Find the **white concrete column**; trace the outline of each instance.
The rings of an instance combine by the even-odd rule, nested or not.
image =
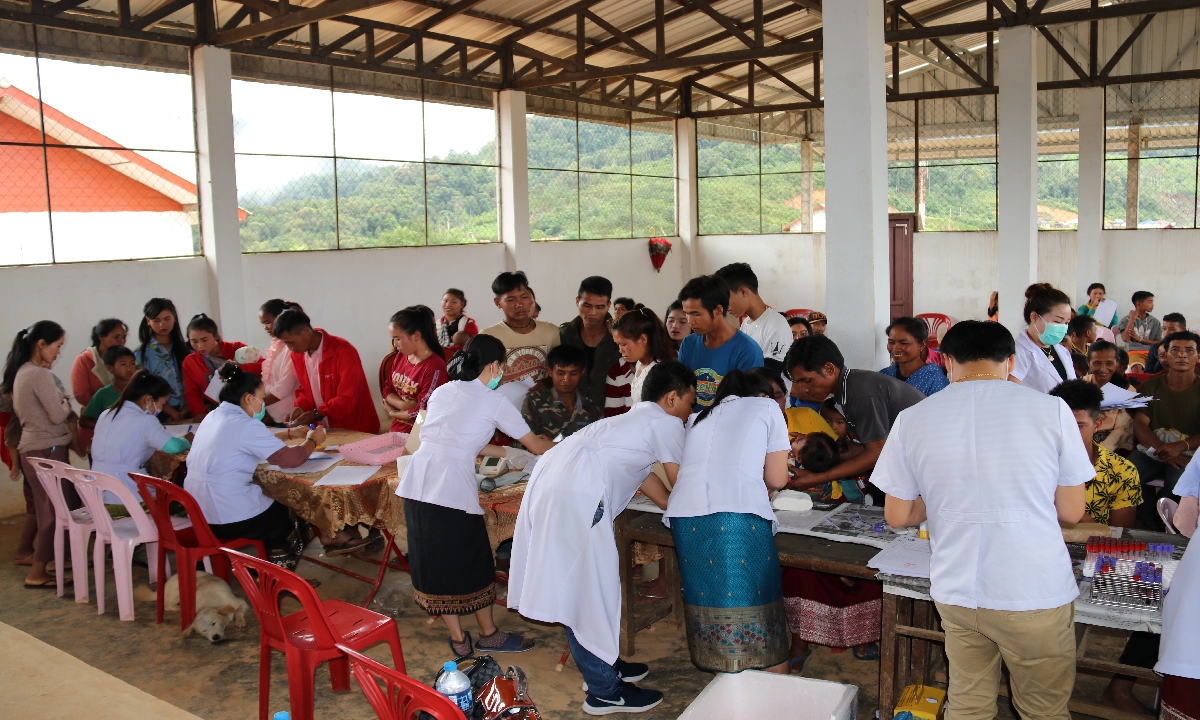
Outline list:
[[[231,51],[214,46],[203,45],[193,49],[192,68],[198,160],[198,186],[200,227],[202,246],[209,272],[210,316],[218,321],[223,336],[232,339],[249,338],[244,288],[234,152],[234,126],[231,91]]]
[[[998,163],[998,252],[1000,321],[1015,335],[1025,327],[1022,312],[1026,287],[1036,281],[1038,262],[1037,221],[1037,132],[1035,29],[1027,25],[1000,29],[998,74],[999,94],[997,101],[999,154]]]
[[[886,122],[884,56],[884,4],[876,0],[839,0],[823,4],[825,81],[826,213],[826,313],[830,318],[829,335],[838,343],[848,367],[877,369],[888,364],[884,331],[889,321],[889,281]]]
[[[529,185],[528,172],[526,116],[526,96],[523,90],[502,90],[497,95],[497,112],[499,119],[500,165],[500,202],[501,238],[506,247],[505,258],[507,271],[530,268],[532,251],[530,237]]]
[[[801,233],[813,233],[812,217],[813,211],[812,145],[812,140],[806,139],[801,141],[801,177],[800,181],[801,223]]]
[[[692,118],[680,118],[675,121],[675,137],[674,148],[676,164],[676,196],[677,232],[680,242],[681,273],[685,282],[694,276],[696,264],[696,239],[698,235],[698,188],[696,120]]]
[[[1105,130],[1104,87],[1092,87],[1079,89],[1078,103],[1079,123],[1079,169],[1077,247],[1077,285],[1074,298],[1076,306],[1086,301],[1086,289],[1091,283],[1102,282],[1101,233],[1103,225]]]

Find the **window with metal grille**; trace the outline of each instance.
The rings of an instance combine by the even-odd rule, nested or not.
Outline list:
[[[186,71],[186,51],[171,49],[181,55],[181,72],[168,72],[115,65],[80,62],[39,52],[39,35],[57,30],[7,23],[0,26],[0,45],[9,49],[0,53],[0,265],[36,264],[188,256],[199,253],[196,162],[191,83]]]
[[[661,116],[537,96],[527,96],[527,119],[530,227],[532,240],[600,239],[663,236],[675,234],[675,212],[674,121]]]
[[[480,243],[498,241],[497,132],[491,92],[473,89],[468,97],[460,97],[452,86],[397,77],[351,78],[352,71],[329,68],[329,87],[303,87],[248,80],[233,81],[233,102],[239,203],[247,214],[240,231],[244,252],[262,252]]]
[[[1197,170],[1198,116],[1200,112],[1200,79],[1173,81],[1108,86],[1105,93],[1106,137],[1104,224],[1105,229],[1168,228],[1197,228]]]
[[[1038,203],[1037,210],[1039,230],[1075,230],[1078,226],[1079,198],[1079,90],[1075,88],[1044,90],[1037,92]]]
[[[697,161],[699,228],[701,234],[746,234],[792,232],[824,232],[824,137],[823,110],[815,109],[706,118],[697,121]]]

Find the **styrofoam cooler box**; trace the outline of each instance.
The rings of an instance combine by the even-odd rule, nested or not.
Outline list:
[[[738,673],[719,673],[678,718],[681,720],[760,720],[771,717],[793,720],[857,720],[857,686],[792,675],[784,675],[761,671],[748,670]]]

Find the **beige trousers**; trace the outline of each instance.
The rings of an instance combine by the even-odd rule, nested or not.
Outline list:
[[[1071,720],[1067,705],[1072,693],[1076,669],[1072,602],[1054,609],[1030,611],[1010,611],[966,608],[936,603],[945,633],[945,648],[949,665],[949,687],[945,720],[993,720],[996,715],[1002,658],[1009,671],[1013,704],[1024,720]]]

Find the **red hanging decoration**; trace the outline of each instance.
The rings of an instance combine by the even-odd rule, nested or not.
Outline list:
[[[649,240],[649,251],[652,264],[656,272],[660,272],[667,256],[672,248],[672,243],[668,240],[662,237],[651,237]]]

